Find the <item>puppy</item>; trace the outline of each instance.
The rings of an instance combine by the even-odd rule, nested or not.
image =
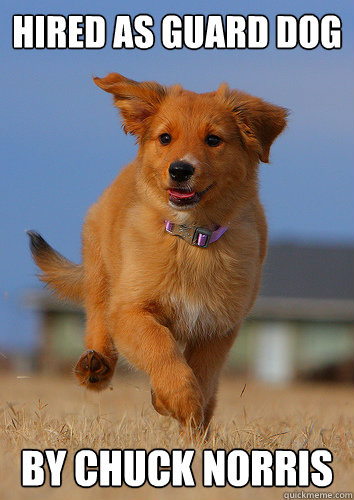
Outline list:
[[[89,389],[101,390],[109,386],[120,352],[131,364],[149,374],[152,388],[152,403],[159,413],[172,416],[182,424],[203,430],[207,428],[215,407],[219,373],[243,320],[247,315],[257,295],[267,244],[267,225],[258,194],[258,163],[268,163],[271,144],[286,126],[287,110],[222,84],[217,91],[200,94],[185,90],[179,85],[166,87],[154,82],[136,82],[113,72],[104,78],[93,78],[100,88],[113,95],[114,104],[120,111],[125,132],[135,135],[139,146],[136,159],[124,169],[88,213],[83,229],[82,264],[77,266],[52,249],[38,233],[29,230],[33,258],[42,271],[40,278],[62,298],[83,303],[87,317],[86,349],[77,363],[75,373],[80,383]]]

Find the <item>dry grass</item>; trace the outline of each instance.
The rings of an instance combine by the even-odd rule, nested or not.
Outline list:
[[[197,488],[171,488],[155,489],[147,485],[139,489],[121,488],[98,488],[82,489],[73,483],[72,464],[73,453],[80,448],[146,448],[185,448],[193,446],[187,439],[181,436],[175,422],[157,415],[151,408],[149,386],[144,378],[124,377],[115,379],[113,391],[107,391],[100,395],[90,394],[75,385],[71,379],[34,377],[27,379],[17,379],[15,375],[1,375],[0,427],[0,500],[53,498],[58,499],[108,499],[112,498],[137,499],[206,499],[281,498],[285,490],[264,488],[255,490],[249,487],[236,490],[230,487],[205,489],[201,486],[200,463],[201,444],[197,444],[198,451],[194,466]],[[248,451],[254,448],[264,448],[272,450],[279,448],[329,448],[334,456],[335,482],[327,491],[353,491],[354,436],[353,427],[354,404],[352,386],[299,385],[282,388],[266,387],[249,382],[241,396],[245,380],[224,378],[221,385],[218,408],[208,447],[227,449],[242,448]],[[51,488],[46,485],[40,488],[20,488],[20,452],[21,448],[68,448],[69,454],[63,473],[63,487]]]

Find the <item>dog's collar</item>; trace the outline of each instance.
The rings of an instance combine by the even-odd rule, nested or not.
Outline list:
[[[218,226],[213,230],[201,227],[193,226],[185,226],[187,225],[173,223],[165,219],[165,227],[166,231],[172,235],[179,236],[193,246],[197,246],[201,248],[207,248],[211,242],[212,243],[216,241],[227,231],[228,227],[222,226]]]

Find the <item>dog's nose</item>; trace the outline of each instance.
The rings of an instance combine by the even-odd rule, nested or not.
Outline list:
[[[194,167],[190,164],[186,162],[182,161],[176,161],[172,163],[171,163],[169,168],[169,172],[170,176],[174,181],[181,182],[187,181],[193,175],[194,171]]]

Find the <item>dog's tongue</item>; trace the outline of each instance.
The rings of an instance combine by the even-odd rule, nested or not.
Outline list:
[[[195,191],[188,191],[190,192],[180,190],[170,189],[168,191],[170,195],[176,198],[182,199],[191,198],[195,195]]]

